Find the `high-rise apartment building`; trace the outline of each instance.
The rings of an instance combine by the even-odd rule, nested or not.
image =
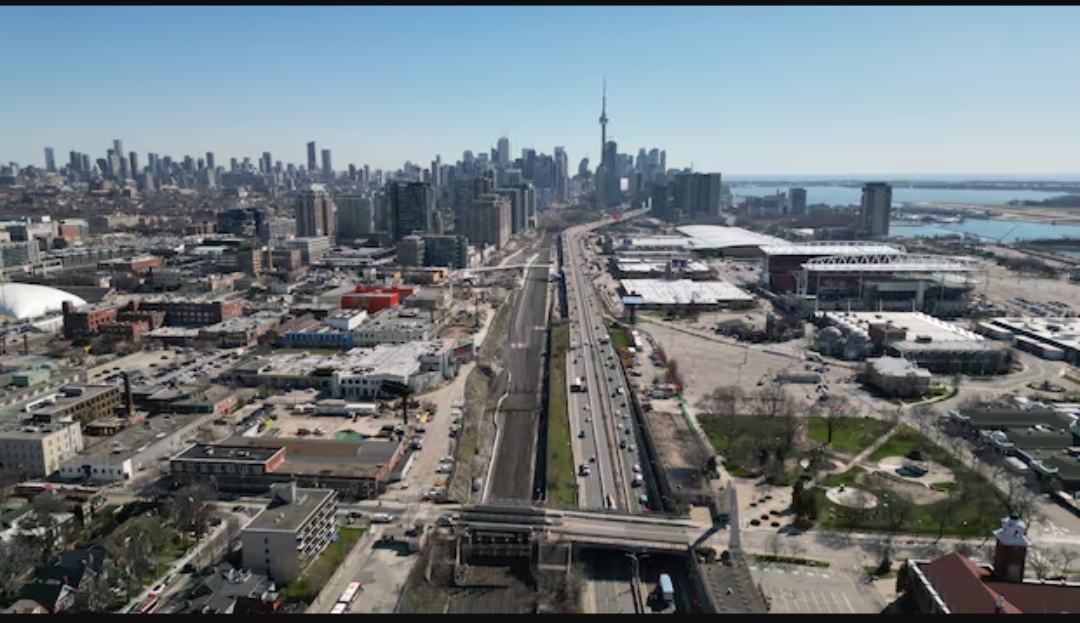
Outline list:
[[[435,198],[433,190],[431,186],[422,182],[395,182],[388,183],[386,191],[389,202],[389,217],[391,238],[395,243],[406,236],[416,233],[422,234],[431,230],[434,216]]]
[[[807,210],[807,192],[805,188],[794,187],[789,189],[789,195],[788,199],[789,207],[789,213],[792,215],[805,215]]]
[[[416,235],[407,235],[397,242],[396,248],[397,262],[400,266],[409,267],[420,267],[425,265],[425,239]]]
[[[128,154],[128,166],[131,178],[136,178],[139,174],[141,170],[139,164],[138,157],[137,153],[133,151]]]
[[[462,235],[432,235],[424,237],[424,265],[432,267],[446,267],[452,270],[468,268],[468,239]]]
[[[331,159],[331,150],[327,149],[323,149],[321,153],[322,159],[322,174],[325,179],[329,180],[333,180],[333,171]]]
[[[471,208],[465,211],[465,217],[459,224],[461,231],[469,241],[478,247],[490,245],[501,249],[509,240],[512,234],[511,226],[512,208],[510,200],[503,196],[491,192],[477,196],[474,200]]]
[[[325,188],[319,184],[312,184],[309,189],[301,192],[297,198],[295,212],[297,237],[312,237],[327,236],[331,238],[335,236],[335,226],[334,203]]]
[[[56,173],[56,167],[55,160],[54,151],[52,147],[45,147],[44,151],[45,159],[45,168],[48,173]]]
[[[892,187],[886,183],[877,182],[864,184],[859,215],[859,222],[860,230],[864,235],[874,237],[887,237],[889,233],[891,215],[892,193]]]
[[[341,240],[353,240],[370,236],[374,231],[374,197],[369,194],[348,194],[338,196],[335,201],[337,212],[337,237]]]
[[[307,170],[309,175],[313,174],[317,171],[316,148],[316,142],[309,142],[307,145]]]
[[[499,188],[493,191],[496,194],[504,197],[510,202],[511,208],[511,235],[516,234],[524,230],[526,221],[523,189],[519,186],[508,188]]]

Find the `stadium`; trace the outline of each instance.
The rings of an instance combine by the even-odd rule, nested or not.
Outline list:
[[[983,269],[977,260],[964,257],[910,254],[903,246],[889,243],[853,241],[814,241],[762,246],[765,257],[762,281],[786,306],[809,308],[816,310],[867,309],[886,311],[921,311],[940,316],[954,316],[963,312],[976,285],[981,282]]]

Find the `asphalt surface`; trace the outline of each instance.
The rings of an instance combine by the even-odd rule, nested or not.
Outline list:
[[[546,265],[524,270],[523,282],[510,313],[501,359],[506,375],[506,394],[500,398],[496,455],[485,501],[528,501],[533,499],[534,477],[541,404],[543,353],[545,347],[547,324],[547,298],[549,270]],[[544,265],[548,258],[542,254],[534,261]]]
[[[579,506],[591,509],[615,509],[638,513],[643,509],[638,497],[645,493],[645,487],[633,487],[634,468],[643,459],[638,456],[641,446],[636,427],[631,425],[630,399],[620,361],[612,345],[599,343],[608,337],[603,318],[603,310],[594,288],[590,287],[583,247],[583,235],[604,223],[597,223],[567,230],[563,235],[564,271],[571,324],[572,351],[569,359],[569,383],[584,375],[587,392],[569,394],[568,408],[573,436],[573,449],[578,465],[587,464],[591,473],[585,477],[579,473]],[[620,448],[620,442],[625,442],[625,448]]]

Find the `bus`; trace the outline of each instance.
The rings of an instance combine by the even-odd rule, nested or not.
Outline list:
[[[348,586],[338,601],[338,603],[346,604],[347,605],[352,603],[357,598],[362,587],[362,583],[359,581],[352,581]]]
[[[15,490],[17,495],[36,495],[42,493],[55,491],[52,483],[32,482],[26,482],[17,485]]]
[[[157,611],[160,606],[158,596],[157,594],[152,594],[138,605],[132,612],[136,614],[152,614]]]
[[[347,608],[347,604],[342,603],[338,601],[332,608],[329,614],[344,614]]]

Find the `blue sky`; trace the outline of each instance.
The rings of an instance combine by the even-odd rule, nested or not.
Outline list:
[[[528,146],[550,154],[556,145],[566,146],[574,170],[582,156],[598,159],[601,77],[608,75],[609,131],[624,152],[636,154],[640,146],[667,148],[668,165],[737,174],[981,173],[1060,173],[1080,170],[1080,44],[1078,7],[668,7],[242,7],[2,7],[0,11],[0,57],[6,59],[0,106],[0,160],[41,164],[46,144],[65,162],[71,148],[100,157],[116,137],[124,140],[125,149],[180,157],[214,151],[219,161],[271,151],[275,159],[303,163],[308,139],[333,150],[335,169],[351,163],[398,169],[405,160],[428,164],[437,153],[452,163],[467,149],[484,152],[505,132],[515,153]]]

